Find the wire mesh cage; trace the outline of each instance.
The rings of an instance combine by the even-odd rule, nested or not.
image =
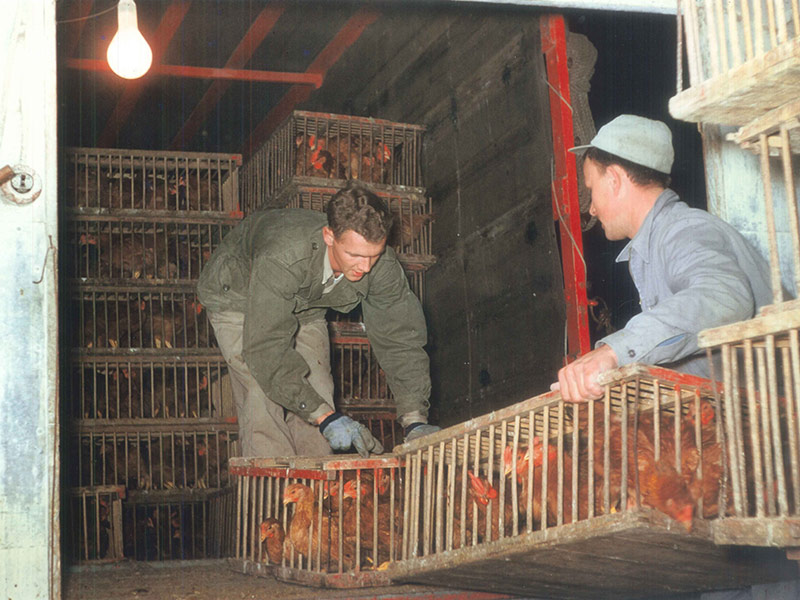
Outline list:
[[[560,528],[595,518],[649,508],[661,512],[690,531],[694,517],[717,517],[720,493],[719,478],[721,465],[712,392],[706,380],[656,368],[636,365],[618,370],[607,385],[604,399],[584,404],[565,404],[557,393],[545,394],[395,448],[405,462],[405,498],[403,559],[421,558],[504,540]]]
[[[121,500],[125,494],[125,489],[114,486],[99,486],[95,487],[72,488],[66,500],[65,514],[62,520],[67,526],[64,532],[65,544],[70,550],[70,554],[79,562],[110,561],[123,559],[122,528],[122,505]]]
[[[721,543],[744,543],[752,545],[798,546],[800,537],[794,525],[800,512],[800,311],[777,310],[752,320],[701,332],[699,342],[702,347],[720,352],[723,384],[725,458],[732,496],[729,513],[732,517],[722,522],[715,532]]]
[[[156,494],[146,495],[140,494],[131,498],[122,506],[122,519],[124,532],[123,543],[124,557],[142,561],[185,560],[228,557],[232,555],[234,538],[235,494],[232,488],[217,490],[202,490],[191,493],[173,494],[167,496]]]
[[[681,0],[678,15],[683,24],[679,45],[678,66],[678,94],[670,100],[670,111],[675,118],[735,125],[742,125],[783,104],[796,101],[800,91],[798,80],[800,73],[800,8],[795,0],[742,0],[738,2],[723,2],[715,0]],[[683,90],[681,43],[685,40],[685,44],[690,86]]]
[[[294,177],[313,177],[319,180],[337,180],[358,179],[371,184],[418,187],[422,185],[421,164],[422,138],[425,128],[418,125],[406,124],[371,118],[302,111],[294,111],[242,168],[242,197],[246,203],[243,209],[247,214],[264,204]]]
[[[355,587],[389,583],[383,572],[387,564],[399,558],[403,487],[397,457],[383,456],[366,459],[332,456],[321,458],[237,458],[231,460],[231,472],[237,479],[237,530],[235,564],[244,571],[256,574],[272,572],[282,579],[327,587]]]
[[[63,197],[67,206],[75,208],[131,209],[175,211],[205,211],[228,212],[238,210],[238,177],[241,155],[160,152],[139,150],[83,148],[68,148],[63,172],[66,178],[66,193]]]

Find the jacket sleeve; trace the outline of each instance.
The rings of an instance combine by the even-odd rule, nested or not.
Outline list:
[[[697,335],[701,330],[747,319],[753,316],[755,309],[754,295],[747,276],[739,266],[723,232],[716,228],[702,225],[695,227],[685,223],[665,234],[654,249],[664,267],[669,289],[678,291],[663,300],[643,298],[643,306],[653,303],[648,309],[632,318],[623,329],[602,339],[597,345],[608,344],[615,352],[620,366],[633,362],[652,364],[670,363],[698,352]]]
[[[308,382],[309,366],[303,358],[294,348],[293,340],[299,326],[293,311],[295,294],[301,282],[285,267],[267,257],[258,257],[252,265],[243,333],[243,356],[254,377],[270,399],[307,420],[312,420],[322,405],[328,406]]]
[[[362,302],[362,309],[367,335],[377,358],[387,376],[387,380],[396,402],[398,418],[403,422],[402,416],[417,412],[422,420],[427,419],[431,386],[430,380],[429,359],[424,347],[427,342],[427,329],[421,305],[418,299],[411,291],[405,273],[391,250],[387,248],[387,254],[381,258],[382,265],[371,273],[369,292]]]

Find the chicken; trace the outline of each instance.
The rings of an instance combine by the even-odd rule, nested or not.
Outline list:
[[[356,539],[356,522],[360,523],[359,531],[360,545],[364,550],[375,550],[375,524],[377,523],[377,540],[378,544],[377,553],[373,553],[375,563],[379,563],[383,557],[389,560],[392,542],[395,546],[392,556],[397,558],[401,551],[401,523],[402,515],[399,509],[399,503],[395,503],[394,507],[390,506],[388,497],[378,494],[377,515],[377,521],[375,515],[375,491],[372,483],[362,481],[360,489],[361,493],[361,499],[358,511],[355,502],[350,503],[343,514],[342,523],[342,529],[346,536]],[[343,498],[356,500],[358,487],[356,480],[350,480],[345,483],[343,490]],[[356,521],[359,516],[361,521]]]
[[[517,480],[518,510],[523,521],[527,523],[529,502],[528,489],[532,489],[532,497],[530,503],[530,509],[533,529],[541,526],[543,474],[543,444],[540,438],[534,437],[531,447],[523,446],[518,447],[517,462]],[[555,525],[557,517],[558,482],[557,461],[557,447],[553,444],[548,444],[547,506],[548,524]],[[503,455],[504,474],[507,478],[513,471],[513,446],[507,446]],[[533,464],[533,483],[531,487],[528,483],[531,460]]]
[[[395,223],[391,231],[386,244],[403,253],[413,252],[417,246],[416,242],[420,237],[424,228],[433,220],[433,215],[429,213],[421,214],[411,214],[407,212],[403,212],[398,219],[395,214]]]
[[[485,477],[476,476],[471,470],[467,472],[471,484],[468,489],[470,496],[475,502],[475,509],[478,519],[477,538],[479,542],[496,540],[500,538],[500,509],[499,494],[496,488],[492,486]],[[510,485],[506,485],[507,491],[503,508],[503,531],[505,538],[513,534],[513,505],[511,504]],[[491,520],[487,529],[487,518]],[[486,539],[488,529],[489,540]]]
[[[285,533],[279,520],[271,517],[261,522],[260,529],[261,556],[263,561],[274,564],[281,564],[283,557]]]
[[[183,329],[184,317],[183,308],[178,300],[171,299],[167,295],[153,297],[150,301],[141,300],[141,309],[145,317],[143,328],[143,341],[145,347],[168,348],[183,347]]]
[[[289,526],[288,537],[294,551],[309,560],[315,561],[319,551],[321,567],[337,568],[339,559],[339,530],[338,517],[334,518],[326,510],[321,513],[321,530],[320,527],[320,507],[315,504],[313,490],[308,486],[297,482],[286,487],[283,497],[284,506],[296,502],[296,507]],[[342,560],[345,568],[351,568],[354,563],[354,550],[352,540],[344,539],[343,544],[343,551]]]
[[[689,481],[689,489],[696,502],[702,501],[702,515],[705,519],[719,516],[719,498],[721,482],[724,474],[724,468],[722,458],[722,448],[717,438],[715,414],[715,409],[709,401],[703,399],[700,404],[700,423],[702,448],[699,464],[700,468],[693,472]],[[729,478],[726,485],[727,508],[726,515],[733,509],[731,483]],[[692,425],[693,431],[696,421],[696,410],[693,402],[687,412],[686,418]],[[748,468],[747,478],[752,481]]]

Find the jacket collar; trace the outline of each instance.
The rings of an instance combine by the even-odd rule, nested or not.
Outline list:
[[[628,261],[634,251],[641,257],[644,262],[649,263],[650,261],[651,247],[650,240],[655,222],[660,214],[668,206],[679,201],[678,195],[672,190],[668,188],[661,193],[639,229],[633,239],[629,241],[618,255],[615,262],[619,263]]]

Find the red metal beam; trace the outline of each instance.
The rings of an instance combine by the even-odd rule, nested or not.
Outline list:
[[[93,8],[94,0],[80,1],[68,3],[67,15],[64,17],[67,22],[63,24],[65,28],[63,36],[64,42],[63,47],[59,49],[59,54],[63,56],[71,56],[75,54],[83,29],[88,21],[87,17],[89,16]]]
[[[366,28],[378,18],[379,12],[372,9],[362,8],[357,11],[319,54],[308,68],[306,73],[317,73],[324,76],[327,71],[360,36]],[[299,104],[305,101],[310,97],[311,91],[308,87],[295,85],[287,93],[258,125],[245,143],[241,153],[245,161],[265,142],[269,136],[292,111]]]
[[[148,75],[126,83],[123,93],[97,141],[97,147],[110,147],[116,139],[120,128],[127,120],[144,90],[143,82],[147,79]],[[174,0],[167,9],[163,16],[155,33],[148,39],[153,53],[153,64],[158,65],[182,22],[191,5],[191,0]]]
[[[192,78],[226,80],[226,82],[235,80],[244,81],[287,83],[302,85],[309,85],[319,89],[323,80],[322,75],[315,73],[300,73],[204,67],[160,64],[152,66],[149,73],[153,75],[159,75]],[[66,60],[66,66],[75,69],[97,71],[111,71],[106,60],[71,58]]]
[[[254,52],[273,28],[285,9],[283,4],[269,4],[257,17],[224,66],[229,69],[239,69],[246,65]],[[175,150],[182,148],[191,141],[211,110],[216,106],[230,85],[230,81],[215,81],[210,86],[170,144],[170,149]]]
[[[540,28],[547,69],[555,171],[552,192],[554,219],[559,222],[562,264],[567,314],[567,353],[565,363],[570,362],[591,349],[588,321],[588,305],[586,291],[586,272],[583,257],[582,237],[575,156],[567,150],[574,146],[572,112],[570,104],[569,77],[567,65],[565,24],[562,15],[549,15],[541,17]]]

